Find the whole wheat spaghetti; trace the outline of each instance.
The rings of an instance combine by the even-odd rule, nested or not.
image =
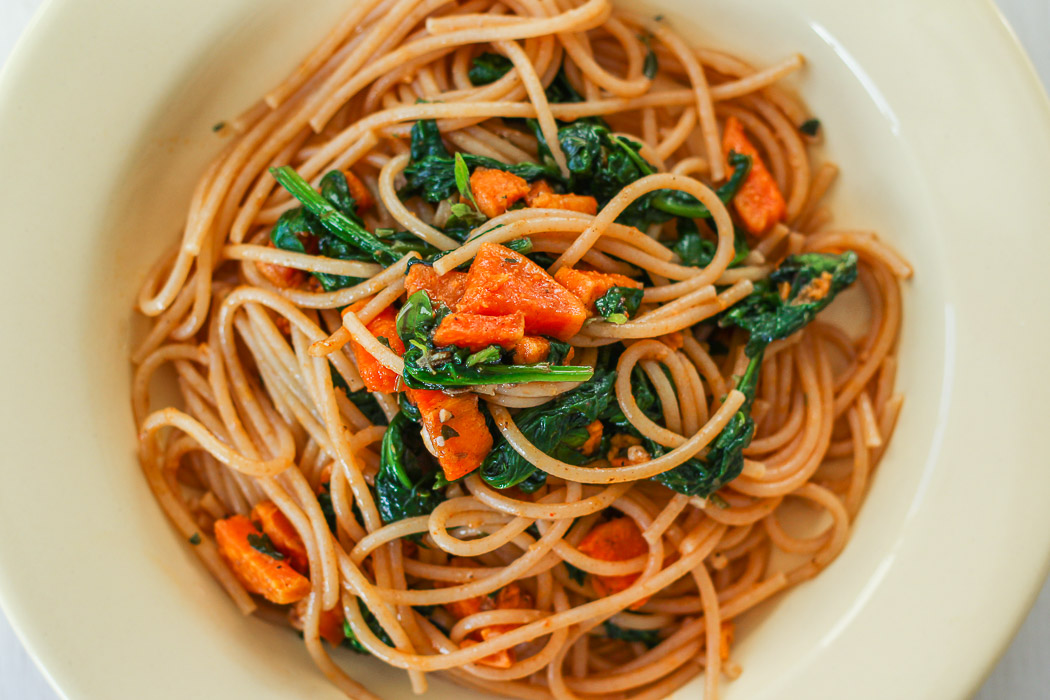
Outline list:
[[[689,46],[664,20],[615,10],[607,0],[359,0],[291,75],[221,131],[227,146],[202,176],[189,207],[182,239],[150,270],[137,304],[153,325],[134,353],[133,401],[144,473],[162,508],[241,611],[296,628],[320,670],[350,698],[376,697],[353,679],[354,650],[407,671],[416,693],[425,693],[431,671],[470,687],[516,698],[661,698],[703,674],[706,698],[743,670],[733,657],[734,619],[766,599],[821,572],[841,551],[903,404],[894,387],[902,280],[912,275],[908,263],[872,232],[833,228],[825,197],[839,170],[832,164],[811,165],[807,148],[820,139],[820,125],[778,81],[804,64],[797,54],[760,68],[725,52]],[[839,327],[818,313],[851,285],[849,303],[868,321],[863,328]],[[176,382],[182,399],[168,406],[150,393],[158,372]],[[808,530],[786,516],[808,505]]]

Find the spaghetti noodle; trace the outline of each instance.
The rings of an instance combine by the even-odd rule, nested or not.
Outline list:
[[[807,146],[819,138],[819,125],[778,82],[803,64],[797,55],[761,70],[718,50],[690,48],[664,21],[616,10],[605,0],[360,0],[290,76],[223,130],[229,144],[204,174],[191,200],[182,240],[151,269],[137,304],[153,325],[134,354],[133,403],[144,473],[162,508],[241,611],[297,627],[320,670],[350,698],[375,698],[333,660],[333,646],[348,646],[408,672],[415,693],[425,692],[430,671],[475,688],[516,698],[661,698],[703,673],[707,698],[717,697],[719,680],[742,672],[732,655],[733,619],[779,592],[816,575],[840,553],[903,403],[894,389],[901,281],[912,268],[873,233],[832,228],[824,198],[839,170],[829,163],[811,169]],[[868,321],[862,330],[842,328],[817,313],[854,280]],[[152,378],[163,368],[174,376],[182,401],[166,406],[151,393]],[[795,501],[811,505],[809,533],[784,522]]]

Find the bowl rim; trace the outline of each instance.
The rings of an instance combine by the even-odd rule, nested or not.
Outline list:
[[[1024,619],[1050,569],[1050,514],[1035,514],[1013,521],[1010,526],[1027,561],[1002,572],[1006,581],[1001,589],[977,591],[985,597],[974,600],[990,619],[979,640],[972,641],[967,659],[932,659],[925,674],[910,670],[909,685],[916,697],[953,697],[974,691],[991,670]],[[1042,125],[1035,142],[1027,145],[1027,154],[1036,164],[1050,165],[1050,103],[1031,62],[992,0],[930,0],[926,11],[952,13],[968,26],[981,28],[971,49],[991,61],[1012,80],[995,80],[995,71],[972,76],[974,92],[1001,103],[992,114],[1009,115],[1013,109],[1023,111],[1026,125]],[[33,79],[34,62],[61,37],[63,17],[71,8],[94,4],[104,12],[104,3],[89,3],[82,0],[46,0],[0,72],[0,146],[4,143],[5,126],[26,124],[35,103],[48,104],[60,86],[38,85],[36,95],[26,89]],[[0,536],[0,605],[20,640],[55,690],[64,697],[81,697],[78,679],[53,673],[62,655],[70,653],[72,648],[38,625],[30,611],[33,585],[19,578],[15,564],[26,552]],[[1050,394],[1050,372],[1045,368],[1029,376],[1028,391],[1021,394],[1021,401],[1031,406],[1046,405]],[[10,396],[2,403],[7,420],[0,429],[1,443],[18,444],[14,403]],[[1011,330],[1026,333],[1031,340],[1047,339],[1037,322],[1026,327],[1008,314],[994,321]],[[18,184],[13,180],[0,189],[0,212],[17,200]],[[960,374],[972,369],[977,352],[959,355],[951,371]],[[963,302],[974,298],[964,295],[951,316],[955,331],[967,324]],[[1031,206],[1026,219],[1050,221],[1050,203]],[[959,634],[960,628],[948,625],[933,631],[922,643]],[[991,134],[982,148],[992,149],[1012,142],[1008,134]],[[1010,279],[1007,290],[1019,293],[1036,288],[1034,282]],[[944,564],[954,572],[961,566],[958,551],[944,551]],[[898,12],[911,4],[911,0],[886,0],[881,11]],[[1044,477],[1033,486],[1033,497],[1050,495],[1050,478]],[[983,161],[994,166],[1017,155],[1012,149],[1009,156],[988,155]],[[895,654],[920,648],[913,640],[902,640]],[[0,288],[11,296],[19,291],[0,278]],[[915,546],[902,546],[899,558],[913,557]],[[950,533],[938,531],[934,543],[945,544]],[[886,626],[870,620],[867,635]],[[811,0],[811,7],[831,4],[835,0]],[[1014,389],[1026,386],[1019,376],[1011,385]],[[923,519],[916,512],[911,525],[917,528]],[[0,530],[11,525],[0,514]],[[884,572],[887,585],[897,570]],[[0,215],[17,223],[19,214]],[[16,460],[11,457],[6,467],[13,470]],[[22,103],[19,109],[11,108],[16,98]],[[952,543],[953,548],[966,548],[966,543]],[[873,614],[870,609],[858,613],[857,617]],[[1028,463],[1022,460],[1015,463],[1016,470]],[[912,613],[933,612],[914,607]],[[6,319],[10,314],[4,310],[0,318]],[[947,619],[937,613],[940,624]],[[1021,195],[1031,191],[1026,184]],[[1037,357],[1033,351],[1023,356]]]

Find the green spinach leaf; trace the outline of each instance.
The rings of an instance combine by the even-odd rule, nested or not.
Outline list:
[[[504,76],[513,66],[512,61],[501,54],[485,52],[473,59],[471,67],[468,72],[468,77],[472,84],[476,86],[491,84]]]
[[[436,475],[439,471],[422,442],[418,426],[400,411],[393,419],[384,434],[380,452],[380,467],[375,479],[376,504],[383,522],[387,524],[411,517],[427,515],[445,499],[443,493],[434,489]]]
[[[394,645],[391,639],[384,629],[380,625],[376,617],[364,604],[360,599],[357,600],[359,608],[364,619],[370,630],[386,645],[393,647]],[[353,630],[348,621],[344,620],[343,627],[345,638],[341,645],[360,654],[370,654],[357,638]]]
[[[656,193],[652,201],[652,207],[677,217],[692,219],[712,217],[709,209],[691,194],[676,190],[664,190]],[[725,204],[729,203],[737,193],[750,172],[752,161],[751,157],[731,151],[728,158],[728,162],[734,169],[733,173],[729,180],[717,189],[716,193],[721,201]]]
[[[612,288],[595,302],[595,307],[598,312],[606,321],[616,324],[623,324],[636,313],[642,301],[643,290],[638,288],[617,286]]]
[[[849,251],[840,255],[817,253],[807,253],[788,257],[767,279],[756,282],[753,293],[720,315],[719,324],[722,328],[734,326],[748,331],[750,335],[746,350],[748,356],[753,358],[774,340],[785,338],[804,327],[844,289],[855,281],[857,274],[857,254]],[[782,296],[782,290],[786,290],[786,296]]]
[[[523,410],[515,416],[515,423],[526,438],[544,452],[566,463],[580,465],[590,460],[578,450],[589,437],[585,427],[598,418],[614,399],[615,372],[599,370],[589,381],[543,405]],[[517,486],[528,493],[534,491],[544,483],[546,475],[522,457],[505,440],[500,439],[482,464],[480,471],[482,479],[491,486],[501,489]]]
[[[643,630],[623,628],[607,620],[604,624],[606,636],[611,639],[621,640],[627,642],[640,642],[650,649],[654,648],[661,642],[660,631],[655,629],[651,630]]]
[[[411,150],[412,160],[403,172],[407,184],[399,194],[402,198],[418,195],[428,202],[437,203],[453,195],[457,191],[456,160],[449,154],[442,141],[435,122],[431,120],[421,120],[416,122],[411,131]],[[526,162],[508,166],[492,158],[466,153],[459,156],[470,171],[477,167],[482,167],[502,170],[519,176],[530,182],[542,177],[559,181],[560,173],[552,163],[542,165]]]
[[[717,246],[715,242],[702,236],[694,219],[688,218],[679,218],[677,224],[679,238],[671,248],[679,257],[682,264],[697,267],[705,267],[709,265],[715,254]],[[738,230],[734,232],[734,242],[735,254],[729,265],[730,268],[738,266],[746,259],[750,252],[745,236]]]
[[[315,217],[326,230],[334,236],[366,253],[381,265],[389,266],[399,259],[396,253],[372,233],[366,230],[362,224],[336,206],[328,199],[317,191],[289,165],[270,169],[271,175],[301,203],[307,211]],[[331,188],[328,193],[336,197],[337,193]],[[343,186],[347,185],[343,177]]]
[[[811,253],[788,257],[767,279],[759,281],[751,295],[726,311],[719,318],[719,326],[740,328],[750,333],[745,351],[750,361],[736,388],[745,395],[745,401],[712,443],[703,458],[694,458],[665,473],[655,476],[655,480],[680,493],[706,497],[739,475],[743,467],[743,451],[750,443],[754,433],[754,425],[750,412],[764,352],[770,343],[789,336],[804,327],[842,290],[854,282],[857,275],[857,255],[849,251],[840,255]],[[656,446],[658,453],[665,453],[662,447]]]
[[[279,561],[285,558],[283,554],[277,550],[269,537],[264,533],[259,535],[252,533],[247,535],[247,541],[250,546],[257,551],[267,556]]]
[[[433,344],[433,332],[449,310],[443,306],[435,310],[426,292],[421,290],[410,296],[397,316],[398,333],[405,345],[403,380],[410,388],[439,389],[447,387],[465,387],[483,384],[504,384],[537,381],[585,381],[591,377],[593,371],[589,367],[552,365],[548,362],[529,365],[506,365],[480,361],[477,357],[472,365],[469,361],[475,354],[468,349],[451,346],[439,348]]]

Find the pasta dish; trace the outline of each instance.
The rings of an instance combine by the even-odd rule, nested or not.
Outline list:
[[[601,0],[358,0],[291,74],[236,119],[215,126],[222,151],[198,180],[181,236],[149,271],[136,305],[151,322],[134,354],[133,402],[144,474],[166,516],[241,611],[297,630],[319,670],[350,698],[377,697],[354,678],[355,651],[405,671],[415,693],[426,693],[429,673],[496,695],[526,699],[663,698],[702,674],[706,699],[743,670],[734,657],[735,619],[780,592],[815,576],[841,553],[903,404],[894,387],[902,280],[911,276],[910,264],[872,232],[835,226],[825,197],[839,169],[810,158],[825,128],[782,82],[804,64],[797,54],[758,68],[728,52],[687,44],[668,18],[624,12]]]

